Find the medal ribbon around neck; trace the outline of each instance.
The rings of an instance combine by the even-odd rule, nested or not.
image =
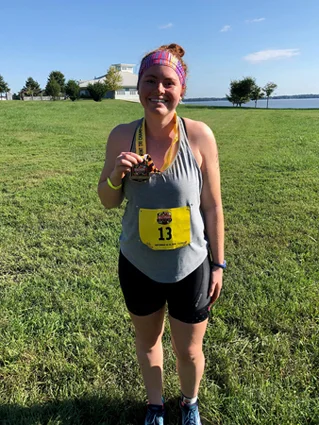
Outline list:
[[[147,155],[148,162],[151,167],[151,172],[158,173],[165,171],[170,165],[172,161],[173,153],[173,146],[177,143],[179,138],[178,125],[177,115],[175,112],[174,119],[174,138],[171,143],[170,146],[166,152],[164,157],[164,161],[163,165],[160,169],[156,168],[154,164],[151,159],[150,155]],[[145,121],[145,117],[143,120],[136,133],[135,139],[136,153],[143,157],[146,155],[146,138]]]

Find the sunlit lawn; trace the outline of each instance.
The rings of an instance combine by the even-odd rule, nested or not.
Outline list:
[[[98,200],[96,188],[105,153],[105,143],[110,130],[119,122],[127,122],[142,116],[141,105],[116,101],[90,102],[0,102],[0,425],[143,424],[145,409],[145,393],[136,360],[133,331],[117,279],[118,238],[123,209],[105,211]],[[205,341],[206,369],[200,392],[201,411],[204,424],[243,425],[257,424],[278,425],[319,424],[319,254],[319,112],[315,110],[257,110],[179,106],[179,115],[205,121],[214,130],[219,148],[226,227],[226,256],[228,264],[222,295],[212,312]],[[178,424],[177,398],[179,389],[168,329],[164,336],[165,360],[165,397],[168,407],[168,424]]]

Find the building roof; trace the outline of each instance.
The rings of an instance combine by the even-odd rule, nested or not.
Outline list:
[[[133,67],[136,65],[134,64],[120,63],[118,64],[113,64],[110,66],[118,66],[122,67],[123,66],[129,67]]]
[[[80,80],[79,83],[80,88],[85,88],[90,84],[94,84],[98,82],[99,82],[103,83],[104,81],[104,77],[100,77],[90,80]]]
[[[121,71],[120,73],[122,77],[122,85],[126,87],[126,86],[131,87],[137,87],[138,75],[131,73],[132,72]]]
[[[122,78],[122,84],[120,84],[124,87],[136,88],[137,87],[138,75],[134,74],[131,72],[124,71],[120,71],[120,74]],[[94,84],[98,82],[102,82],[102,84],[105,80],[105,75],[102,75],[104,76],[93,78],[95,79],[89,80],[84,80],[79,82],[80,89],[81,88],[85,88],[90,84]]]

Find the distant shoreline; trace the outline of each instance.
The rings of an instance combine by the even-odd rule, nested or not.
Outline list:
[[[268,99],[302,99],[319,98],[319,94],[301,94],[299,95],[288,95],[272,96]],[[196,98],[191,98],[183,99],[183,102],[212,101],[225,101],[229,100],[225,97],[200,97]]]

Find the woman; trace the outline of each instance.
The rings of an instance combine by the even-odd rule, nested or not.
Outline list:
[[[166,302],[168,306],[172,344],[177,360],[177,368],[181,389],[180,405],[183,425],[200,425],[197,396],[205,362],[202,347],[210,307],[219,297],[222,285],[223,270],[226,265],[224,258],[224,229],[217,147],[212,131],[205,123],[176,117],[176,109],[185,92],[187,67],[183,60],[184,49],[174,43],[158,48],[144,57],[139,70],[138,87],[140,101],[144,109],[144,118],[128,124],[121,124],[112,131],[107,142],[106,159],[99,182],[98,191],[102,204],[107,208],[119,207],[125,196],[129,200],[123,217],[120,241],[119,276],[121,287],[136,332],[136,350],[148,398],[148,406],[145,424],[163,425],[164,409],[162,398],[163,361],[162,340]]]

